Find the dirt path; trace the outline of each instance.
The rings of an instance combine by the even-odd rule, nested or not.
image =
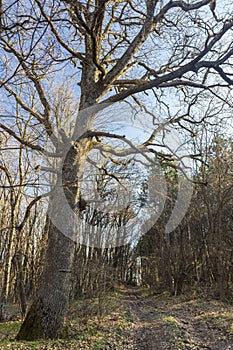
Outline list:
[[[122,299],[132,318],[132,332],[130,341],[127,349],[138,350],[202,350],[206,349],[217,350],[233,350],[233,307],[215,300],[209,300],[199,299],[186,301],[171,297],[166,296],[148,297],[143,297],[135,290],[130,290],[122,292]]]

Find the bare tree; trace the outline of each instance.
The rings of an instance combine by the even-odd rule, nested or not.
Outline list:
[[[50,196],[50,215],[63,216],[64,209],[59,201],[62,188],[71,210],[80,212],[78,206],[84,169],[89,152],[94,149],[105,154],[119,156],[146,150],[156,152],[152,147],[161,127],[155,125],[159,122],[151,115],[155,127],[150,136],[141,145],[136,147],[123,135],[112,134],[108,131],[93,130],[93,125],[97,112],[116,102],[126,100],[143,108],[143,103],[153,96],[156,102],[158,113],[167,118],[164,128],[169,124],[194,123],[190,107],[209,94],[217,95],[221,102],[230,103],[232,44],[232,8],[224,0],[214,8],[212,0],[202,0],[192,3],[178,0],[164,1],[151,0],[139,1],[122,1],[90,0],[86,1],[60,0],[26,2],[19,0],[12,2],[3,2],[1,12],[1,86],[6,99],[11,103],[15,100],[21,113],[38,125],[40,132],[39,141],[31,135],[21,135],[12,130],[7,123],[1,123],[0,127],[23,146],[56,159],[56,181]],[[28,312],[18,335],[18,339],[55,338],[59,335],[69,294],[70,274],[74,251],[74,242],[69,238],[74,236],[72,224],[68,227],[66,236],[50,219],[49,226],[47,255],[40,288],[37,296]],[[73,127],[69,133],[57,128],[55,111],[53,107],[53,88],[57,81],[64,81],[72,78],[77,80],[73,87],[79,106],[73,118]],[[129,148],[120,149],[110,145],[109,139],[118,139]],[[54,146],[54,151],[45,150],[45,141],[49,136]],[[73,223],[73,215],[66,212],[66,223]],[[195,121],[200,122],[198,114]]]
[[[17,274],[19,285],[20,303],[23,315],[26,310],[26,300],[24,290],[24,274],[22,270],[25,259],[26,251],[26,246],[29,247],[29,239],[28,235],[34,228],[35,223],[32,222],[29,228],[28,223],[35,205],[44,195],[38,195],[37,182],[38,175],[31,173],[33,164],[33,157],[29,155],[28,150],[23,148],[21,144],[16,141],[9,135],[2,133],[2,140],[0,149],[1,155],[0,167],[1,177],[1,185],[0,183],[2,206],[2,213],[1,218],[2,222],[1,229],[2,253],[3,266],[2,273],[2,283],[0,303],[0,319],[3,320],[5,316],[6,307],[8,296],[14,289],[13,276],[12,271]],[[11,125],[11,130],[15,130],[19,135],[25,135],[27,132],[27,122],[25,125],[19,118],[18,120],[13,117],[13,122]],[[31,194],[27,193],[27,189]]]

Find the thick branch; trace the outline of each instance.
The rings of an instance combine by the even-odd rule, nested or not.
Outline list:
[[[150,34],[154,26],[154,12],[157,1],[155,0],[150,0],[148,1],[147,12],[147,16],[145,21],[140,31],[134,39],[128,48],[119,60],[118,60],[116,65],[109,71],[104,80],[104,85],[108,85],[110,84],[115,80],[119,78],[129,62],[138,50],[148,37]]]
[[[223,63],[233,55],[233,50],[231,50],[231,53],[226,55],[218,61],[200,61],[208,52],[210,52],[214,45],[222,39],[223,35],[233,27],[233,21],[225,23],[221,31],[215,35],[215,36],[210,42],[193,60],[186,64],[171,72],[152,80],[138,85],[128,89],[103,101],[104,103],[121,101],[127,97],[139,92],[145,91],[151,89],[155,87],[159,87],[163,84],[172,80],[180,78],[186,73],[191,71],[197,73],[199,69],[203,67],[216,69],[218,66],[219,72],[224,80],[230,84],[232,84],[232,80],[228,78],[224,72],[219,68],[219,64]]]
[[[159,13],[154,17],[154,12],[157,1],[151,0],[147,2],[147,15],[144,23],[140,31],[133,40],[128,48],[122,56],[117,62],[117,63],[109,72],[106,76],[104,82],[105,86],[111,84],[115,80],[119,78],[122,74],[127,65],[138,50],[149,36],[151,32],[156,26],[164,17],[169,10],[173,8],[181,8],[182,10],[187,12],[193,10],[198,9],[210,3],[211,0],[204,0],[200,1],[195,4],[189,4],[183,1],[171,1],[161,9]]]

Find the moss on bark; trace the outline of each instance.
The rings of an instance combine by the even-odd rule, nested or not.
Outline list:
[[[42,320],[41,316],[42,306],[42,301],[38,299],[32,304],[32,305],[30,309],[27,314],[27,316],[23,322],[19,331],[16,337],[16,340],[26,340],[30,341],[38,339],[44,339],[45,337],[44,330],[42,326]]]

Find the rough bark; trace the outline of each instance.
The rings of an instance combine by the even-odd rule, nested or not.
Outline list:
[[[37,297],[34,301],[25,319],[17,336],[18,340],[22,339],[26,340],[30,340],[42,338],[57,338],[63,324],[65,309],[68,299],[70,284],[70,276],[69,269],[71,268],[74,245],[73,241],[66,237],[50,222],[49,237],[45,268],[43,275],[43,280]],[[66,267],[67,271],[65,272],[64,266]]]
[[[74,240],[74,226],[67,222],[70,228],[69,235],[65,234],[58,229],[49,218],[48,245],[46,253],[45,264],[39,291],[28,312],[16,338],[17,340],[54,339],[59,336],[63,323],[70,290],[71,274],[75,245]],[[80,190],[80,181],[84,168],[85,161],[91,144],[89,140],[84,140],[75,147],[72,145],[63,163],[63,173],[57,183],[50,203],[53,211],[57,211],[57,215],[63,215],[63,208],[56,193],[60,190],[59,186],[62,184],[67,201],[72,209],[78,201]],[[63,219],[69,221],[69,215]]]

